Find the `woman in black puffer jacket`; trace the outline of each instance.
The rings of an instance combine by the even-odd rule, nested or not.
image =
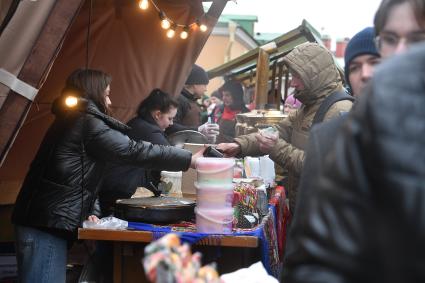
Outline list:
[[[178,103],[172,96],[158,89],[154,89],[147,98],[143,100],[139,106],[136,117],[130,120],[127,124],[132,129],[128,132],[128,136],[136,141],[148,141],[154,144],[165,145],[170,146],[165,133],[165,129],[172,125],[177,111]],[[150,190],[155,194],[161,193],[157,189],[161,175],[161,171],[157,170],[150,170],[150,168],[142,168],[129,165],[115,164],[112,163],[107,165],[102,187],[99,194],[100,205],[102,210],[102,214],[107,216],[113,213],[113,207],[117,199],[130,198],[134,193],[138,187],[144,187]]]
[[[65,282],[67,245],[75,239],[77,230],[92,210],[105,163],[109,161],[161,170],[179,171],[188,169],[202,153],[193,155],[188,151],[171,147],[155,145],[147,142],[134,142],[125,133],[129,130],[127,126],[107,115],[108,111],[111,76],[96,70],[77,70],[68,77],[62,96],[53,103],[52,111],[57,116],[45,136],[27,175],[17,199],[12,219],[16,229],[16,236],[19,282]],[[67,108],[63,105],[65,96],[70,93],[78,96],[86,103]]]

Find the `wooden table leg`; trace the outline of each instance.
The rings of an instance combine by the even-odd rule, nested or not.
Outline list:
[[[114,242],[114,253],[113,251],[114,256],[113,279],[114,279],[113,282],[116,283],[122,283],[122,244],[119,242]]]

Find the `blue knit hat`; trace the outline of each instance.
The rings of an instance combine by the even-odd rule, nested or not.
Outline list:
[[[374,55],[380,57],[380,55],[375,45],[374,41],[375,33],[373,27],[367,27],[353,36],[351,40],[349,41],[345,50],[344,60],[345,62],[345,66],[344,68],[347,85],[351,87],[350,83],[348,79],[349,75],[349,66],[351,62],[354,58],[358,56],[367,54]]]

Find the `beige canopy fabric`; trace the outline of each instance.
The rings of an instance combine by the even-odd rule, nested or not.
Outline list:
[[[192,66],[199,54],[226,3],[226,0],[215,0],[204,18],[209,27],[208,31],[203,33],[198,30],[191,31],[187,40],[180,39],[177,34],[173,39],[167,38],[165,32],[161,27],[158,12],[151,6],[146,12],[139,9],[136,0],[93,0],[89,42],[87,38],[90,10],[90,1],[85,1],[74,22],[70,27],[59,53],[48,74],[0,170],[0,196],[2,191],[17,187],[24,177],[46,131],[54,117],[50,112],[51,103],[59,94],[66,78],[74,69],[87,67],[106,71],[112,75],[111,96],[114,116],[124,122],[133,117],[138,105],[155,87],[175,95],[179,93]],[[203,15],[202,1],[191,1],[156,0],[156,4],[171,19],[180,24],[190,24]],[[87,45],[89,49],[88,63],[86,60]],[[0,138],[12,138],[0,136]]]

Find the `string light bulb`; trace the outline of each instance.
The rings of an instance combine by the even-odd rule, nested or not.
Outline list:
[[[201,20],[197,20],[196,23],[196,24],[199,28],[201,32],[206,32],[208,29],[207,25],[204,24],[199,21]]]
[[[174,37],[175,33],[175,28],[177,28],[173,25],[172,27],[171,25],[171,28],[167,30],[166,35],[167,37],[171,39],[172,38]]]
[[[201,31],[201,32],[205,32],[209,29],[208,28],[205,24],[201,24],[199,27]]]
[[[148,0],[140,0],[139,3],[139,8],[143,10],[144,10],[148,9],[149,5],[149,4]]]
[[[187,39],[188,37],[188,31],[189,29],[186,25],[186,28],[185,26],[180,34],[180,38],[183,39]]]
[[[171,25],[170,21],[167,19],[163,19],[161,22],[161,27],[164,29],[169,29]]]

